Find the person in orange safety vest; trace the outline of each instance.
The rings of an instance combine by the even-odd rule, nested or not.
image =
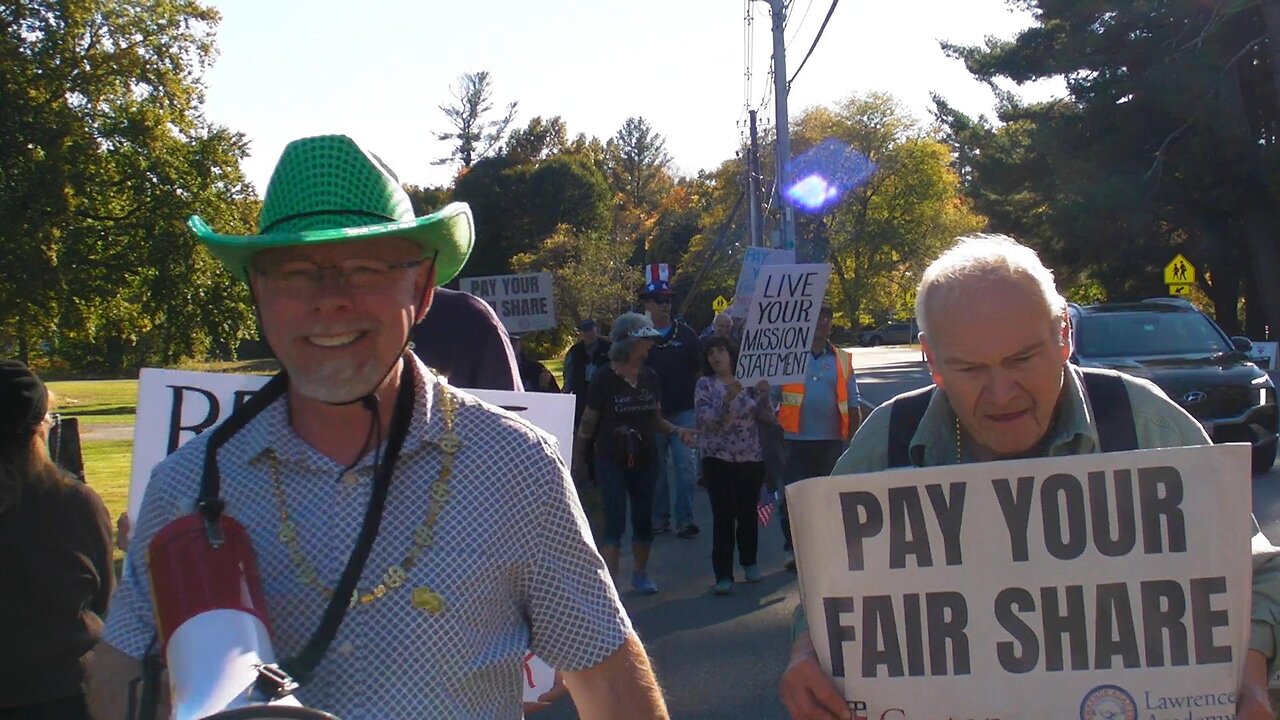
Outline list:
[[[831,344],[829,340],[833,314],[830,306],[823,305],[819,313],[804,382],[787,384],[773,391],[779,404],[778,421],[783,430],[787,453],[784,483],[788,484],[812,477],[829,475],[861,421],[858,387],[850,353]],[[785,567],[795,570],[790,519],[783,493],[780,509],[780,524],[784,538],[784,549],[788,555]]]

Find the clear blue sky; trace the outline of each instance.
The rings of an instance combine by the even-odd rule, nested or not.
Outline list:
[[[678,171],[688,174],[714,167],[737,150],[746,101],[744,82],[746,0],[545,0],[465,0],[449,3],[400,0],[212,0],[224,16],[217,32],[220,55],[206,76],[208,118],[246,134],[253,144],[246,171],[261,193],[283,146],[293,138],[336,131],[354,135],[385,159],[406,183],[447,184],[453,171],[430,163],[448,151],[433,135],[449,128],[438,106],[451,102],[450,88],[462,73],[487,69],[494,77],[498,104],[519,100],[517,126],[536,115],[562,115],[571,132],[609,138],[629,116],[642,115],[664,136]],[[940,39],[973,45],[988,35],[1010,37],[1032,22],[1028,15],[1011,11],[1003,0],[842,0],[818,46],[789,94],[793,119],[807,107],[870,91],[890,91],[924,122],[934,90],[967,113],[991,113],[993,95],[937,47]],[[830,0],[793,0],[788,36],[788,73],[794,72],[830,7]],[[754,0],[752,106],[766,97],[771,49],[768,4]],[[1053,88],[1029,89],[1041,97]],[[761,117],[773,119],[772,103]]]

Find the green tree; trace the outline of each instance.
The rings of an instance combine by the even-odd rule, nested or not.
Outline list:
[[[566,122],[558,115],[547,119],[537,116],[531,119],[525,127],[512,130],[508,136],[503,152],[509,159],[522,164],[539,162],[566,151],[570,144]]]
[[[215,350],[230,352],[253,328],[243,291],[194,242],[183,224],[188,214],[198,211],[231,232],[244,231],[256,201],[238,166],[246,151],[243,137],[204,120],[199,76],[212,60],[217,13],[193,0],[94,2],[87,0],[25,0],[0,4],[0,182],[0,330],[24,360],[36,352],[50,359],[118,371],[144,363],[162,363]]]
[[[457,163],[464,169],[470,168],[477,161],[488,156],[500,146],[515,116],[518,103],[514,101],[508,104],[496,118],[491,115],[494,108],[492,78],[487,70],[463,74],[458,80],[458,89],[450,89],[456,101],[452,104],[439,106],[454,130],[436,133],[437,140],[452,142],[452,147],[448,155],[435,161],[438,166]]]
[[[832,298],[852,324],[865,317],[878,321],[910,314],[919,275],[930,260],[956,236],[983,229],[986,220],[974,212],[962,195],[959,177],[951,167],[950,149],[924,129],[891,96],[875,93],[864,96],[853,96],[833,106],[814,108],[804,113],[795,123],[793,146],[797,154],[826,139],[837,139],[876,164],[876,172],[862,185],[848,192],[835,208],[818,214],[797,213],[797,259],[832,263]]]
[[[990,40],[982,47],[945,46],[978,78],[991,82],[1004,77],[1019,82],[1045,78],[1065,79],[1067,96],[1050,102],[1027,104],[1008,94],[999,109],[1000,128],[967,117],[940,102],[939,117],[951,131],[968,189],[978,209],[991,215],[994,228],[1019,233],[1037,245],[1068,276],[1096,279],[1113,298],[1163,294],[1160,269],[1176,251],[1186,254],[1201,269],[1200,280],[1225,330],[1236,332],[1241,297],[1249,299],[1246,323],[1253,334],[1280,321],[1280,291],[1270,271],[1280,263],[1280,243],[1273,231],[1280,219],[1276,140],[1280,123],[1280,85],[1276,63],[1277,11],[1273,0],[1215,3],[1180,0],[1162,3],[1109,1],[1076,3],[1024,0],[1038,22],[1012,40]]]
[[[557,155],[537,163],[520,163],[504,154],[480,161],[455,182],[453,199],[470,203],[475,218],[478,241],[466,269],[468,276],[503,274],[511,271],[511,258],[520,253],[532,252],[562,224],[581,234],[608,228],[611,195],[601,173],[588,158],[576,155]]]
[[[580,321],[587,318],[610,320],[630,308],[634,298],[634,291],[642,279],[641,269],[627,264],[628,249],[613,242],[607,231],[599,229],[582,231],[562,225],[543,240],[533,252],[519,254],[511,260],[514,272],[548,271],[552,273],[557,314],[565,334]]]
[[[630,117],[605,146],[605,172],[611,186],[619,195],[623,204],[633,208],[654,209],[673,183],[670,171],[671,159],[665,148],[665,140],[643,117]]]
[[[415,215],[419,217],[427,215],[439,209],[448,203],[451,198],[451,191],[446,187],[434,187],[430,186],[424,187],[408,184],[403,187],[410,199]]]

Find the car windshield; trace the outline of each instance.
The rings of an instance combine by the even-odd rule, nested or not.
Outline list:
[[[1206,318],[1197,313],[1187,312],[1137,312],[1132,313],[1102,313],[1085,316],[1079,324],[1076,353],[1084,357],[1136,357],[1193,354],[1213,355],[1233,350]]]

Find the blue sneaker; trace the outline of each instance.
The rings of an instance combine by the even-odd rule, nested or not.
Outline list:
[[[754,583],[760,581],[760,573],[758,565],[751,565],[743,566],[746,582]]]
[[[728,595],[732,589],[733,581],[729,579],[721,579],[716,582],[714,588],[714,593],[717,595]]]
[[[635,591],[642,594],[654,594],[658,592],[658,588],[654,582],[650,579],[646,571],[634,571],[632,577],[632,586]]]

